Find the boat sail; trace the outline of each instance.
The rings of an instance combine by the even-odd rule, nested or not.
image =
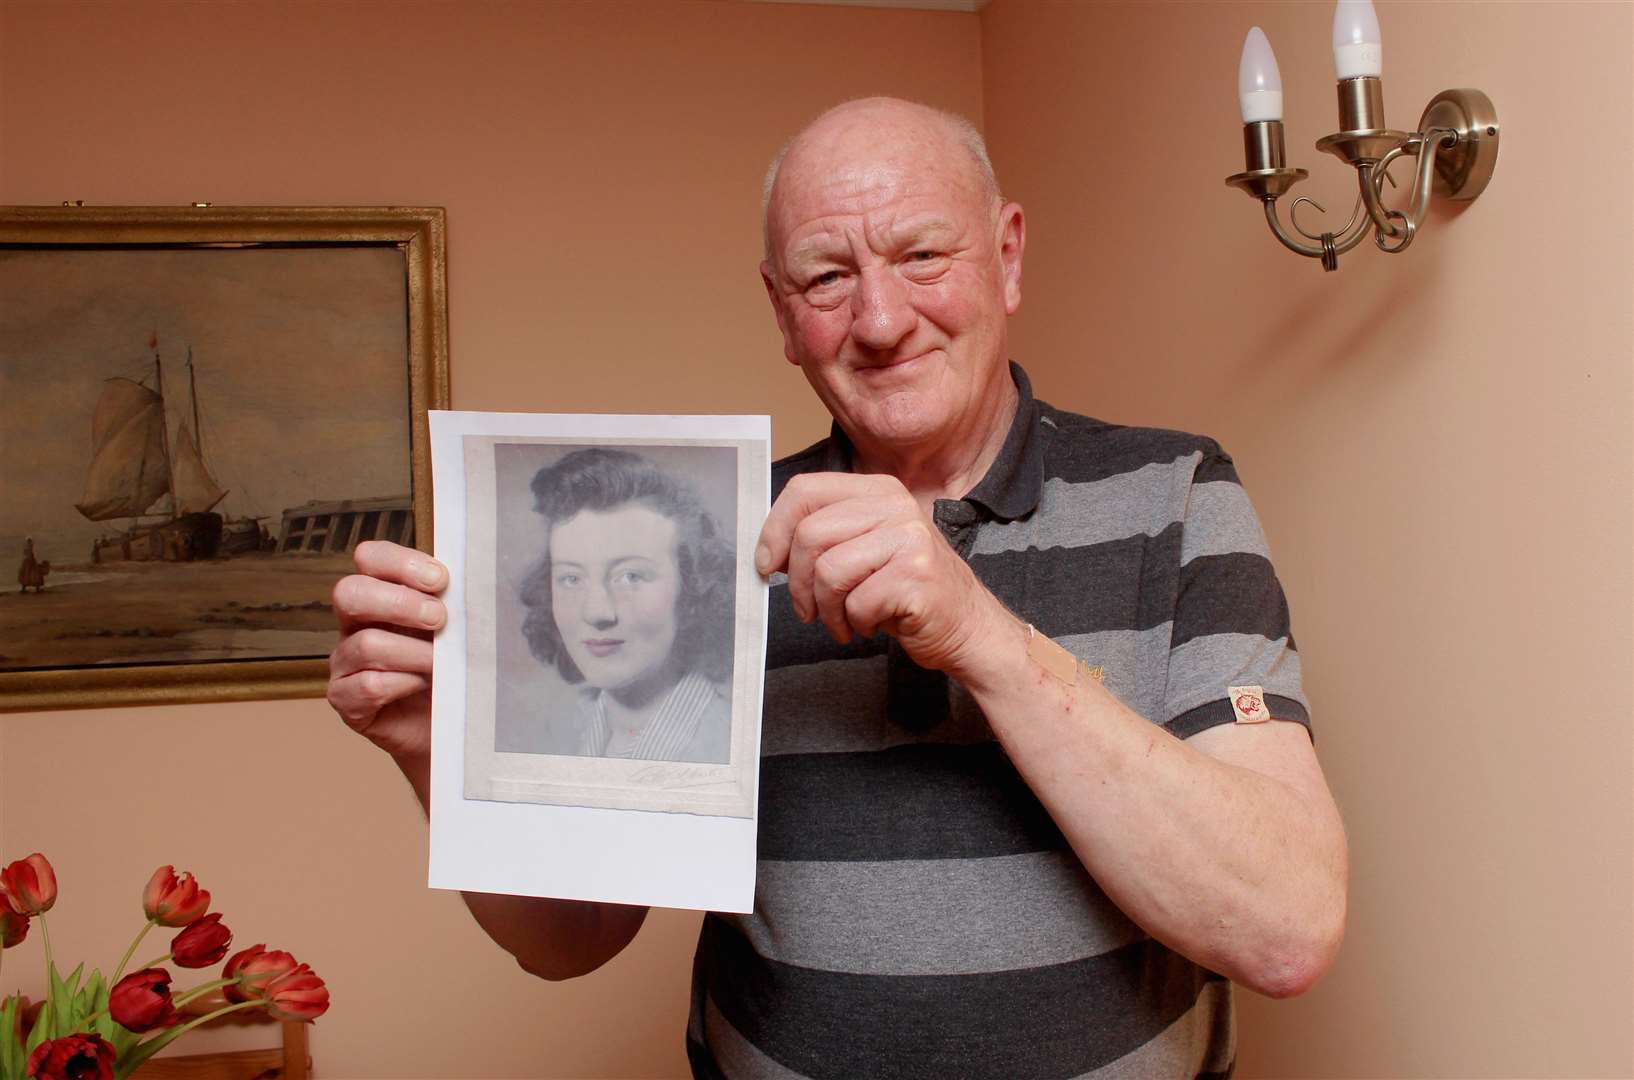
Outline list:
[[[84,494],[75,507],[90,521],[133,520],[124,533],[98,540],[93,547],[93,558],[98,562],[116,560],[158,560],[179,561],[215,557],[221,544],[222,516],[211,511],[227,494],[209,473],[193,430],[197,423],[197,403],[195,391],[193,427],[184,420],[178,429],[174,451],[169,445],[161,364],[155,334],[148,346],[155,349],[155,389],[123,377],[107,379],[94,411],[92,425],[92,455]],[[133,519],[156,514],[167,520],[142,525]]]
[[[121,377],[107,380],[93,415],[93,456],[83,497],[75,506],[83,516],[95,522],[140,515],[170,490],[170,474],[164,447],[164,410],[162,397],[143,385]]]
[[[193,433],[187,422],[183,421],[179,428],[172,469],[172,482],[177,514],[182,515],[206,512],[214,508],[227,494],[209,473]]]

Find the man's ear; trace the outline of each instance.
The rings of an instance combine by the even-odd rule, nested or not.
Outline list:
[[[777,323],[784,342],[784,356],[789,363],[798,366],[799,362],[793,351],[786,302],[776,285],[775,272],[769,260],[763,260],[759,268],[764,287],[773,308]]]
[[[1021,300],[1021,279],[1025,242],[1025,221],[1022,207],[1017,202],[1004,205],[1000,212],[998,251],[1003,275],[1006,313],[1011,316],[1018,310]]]

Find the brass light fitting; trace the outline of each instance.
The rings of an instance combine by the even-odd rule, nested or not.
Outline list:
[[[1393,254],[1408,248],[1425,216],[1432,191],[1452,199],[1473,200],[1487,187],[1496,163],[1500,130],[1495,109],[1483,91],[1468,88],[1448,90],[1436,95],[1422,113],[1416,132],[1403,132],[1386,127],[1383,108],[1381,35],[1371,0],[1337,0],[1333,36],[1341,130],[1316,141],[1316,147],[1341,159],[1357,170],[1359,196],[1349,221],[1336,232],[1310,233],[1298,224],[1297,211],[1301,202],[1325,209],[1307,197],[1294,200],[1289,219],[1303,241],[1290,234],[1279,216],[1276,201],[1309,173],[1286,165],[1280,74],[1268,40],[1258,26],[1251,29],[1245,42],[1239,72],[1239,97],[1244,124],[1246,170],[1228,177],[1225,182],[1262,201],[1269,227],[1280,242],[1298,254],[1321,259],[1325,271],[1337,270],[1337,257],[1355,247],[1371,229],[1377,247]],[[1406,209],[1386,206],[1382,192],[1392,164],[1403,155],[1417,159]]]

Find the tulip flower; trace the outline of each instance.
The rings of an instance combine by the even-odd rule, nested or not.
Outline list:
[[[293,971],[299,965],[290,953],[278,950],[268,951],[264,944],[257,944],[234,954],[223,967],[222,978],[239,980],[223,987],[223,996],[230,1002],[236,1003],[265,998],[266,986],[277,978]]]
[[[8,907],[0,906],[0,949],[12,947],[22,942],[26,937],[31,919],[25,915],[19,915]]]
[[[185,968],[201,968],[211,966],[221,961],[226,954],[232,938],[232,932],[220,922],[222,916],[218,913],[212,913],[190,922],[172,941],[172,958],[177,966]]]
[[[307,964],[302,963],[293,970],[275,979],[266,988],[267,1014],[278,1019],[311,1022],[328,1009],[329,993],[322,979],[315,974]]]
[[[41,1043],[28,1058],[25,1075],[34,1080],[112,1080],[116,1056],[115,1048],[100,1036],[93,1034],[73,1034]]]
[[[57,885],[53,868],[43,855],[36,852],[5,867],[0,873],[0,887],[7,896],[9,905],[16,913],[30,916],[44,913],[52,907],[57,897]]]
[[[155,870],[143,892],[143,909],[149,921],[165,927],[183,927],[204,915],[209,906],[210,893],[199,888],[195,877],[185,871],[178,876],[169,864]]]
[[[167,970],[156,968],[147,968],[127,975],[114,986],[109,995],[109,1013],[116,1022],[135,1033],[142,1033],[177,1024],[180,1019],[172,1004],[170,989],[171,976]]]
[[[15,1036],[16,1045],[25,1047],[32,1025],[32,1021],[28,1016],[29,1009],[34,1007],[26,995],[17,994],[18,1003],[13,1016],[13,1032]]]
[[[36,1002],[31,1002],[26,995],[20,995],[20,1005],[17,1012],[17,1022],[20,1035],[20,1045],[25,1045],[47,1003],[46,998]]]

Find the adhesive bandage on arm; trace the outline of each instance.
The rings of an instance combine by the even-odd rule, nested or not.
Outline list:
[[[1029,622],[1027,629],[1029,656],[1055,678],[1069,685],[1079,685],[1081,671],[1097,683],[1104,683],[1104,667],[1086,665],[1069,651],[1049,637],[1039,632]]]

